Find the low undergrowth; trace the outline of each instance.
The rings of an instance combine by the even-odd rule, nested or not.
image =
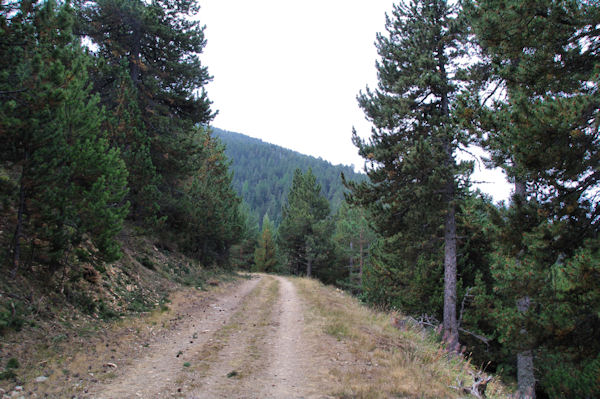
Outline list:
[[[396,315],[374,310],[362,305],[359,301],[337,289],[325,286],[313,279],[293,279],[301,296],[308,303],[306,320],[336,343],[345,347],[353,357],[329,372],[338,380],[338,391],[330,394],[340,398],[451,398],[466,397],[465,393],[451,387],[458,385],[459,380],[468,386],[472,381],[469,371],[474,369],[470,362],[462,357],[448,354],[436,334],[413,328],[400,330],[393,326],[392,321]],[[486,393],[488,398],[501,398],[508,397],[507,389],[495,379],[488,385]]]

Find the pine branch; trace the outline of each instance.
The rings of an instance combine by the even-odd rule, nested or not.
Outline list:
[[[0,95],[6,95],[20,93],[28,91],[30,89],[25,88],[25,89],[14,90],[8,91],[0,91]]]

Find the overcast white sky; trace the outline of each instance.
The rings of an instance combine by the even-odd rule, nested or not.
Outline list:
[[[391,11],[393,0],[305,0],[301,1],[281,0],[199,0],[202,7],[198,18],[206,27],[207,46],[201,59],[215,79],[206,87],[209,95],[219,113],[212,124],[216,127],[241,133],[306,154],[323,158],[335,164],[353,164],[361,169],[364,162],[351,142],[351,134],[353,125],[362,137],[370,136],[370,127],[356,101],[356,95],[367,86],[375,87],[377,80],[375,65],[377,54],[374,44],[376,33],[384,31],[385,13]],[[493,176],[488,173],[474,179],[499,182],[483,184],[481,188],[499,200],[507,197],[510,188],[497,173]]]

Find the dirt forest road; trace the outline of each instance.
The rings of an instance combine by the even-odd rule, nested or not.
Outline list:
[[[261,275],[256,275],[209,301],[190,310],[185,322],[166,332],[148,348],[146,353],[115,372],[115,377],[90,388],[84,397],[93,398],[164,398],[168,397],[185,398],[327,398],[326,392],[330,392],[327,374],[328,355],[324,353],[317,339],[305,331],[304,314],[304,304],[297,294],[294,284],[285,277]]]

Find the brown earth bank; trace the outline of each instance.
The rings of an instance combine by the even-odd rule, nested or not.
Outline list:
[[[48,357],[38,354],[41,363],[18,392],[14,386],[4,387],[11,397],[94,398],[325,398],[453,398],[467,396],[455,386],[470,383],[469,371],[473,370],[468,361],[446,353],[430,334],[418,329],[399,330],[392,325],[389,314],[370,310],[339,290],[324,286],[313,280],[269,275],[255,274],[232,282],[222,283],[208,291],[193,289],[176,290],[170,297],[169,309],[116,323],[90,336],[87,345],[65,349],[63,354]],[[487,388],[488,397],[506,397],[505,388],[495,380]]]

